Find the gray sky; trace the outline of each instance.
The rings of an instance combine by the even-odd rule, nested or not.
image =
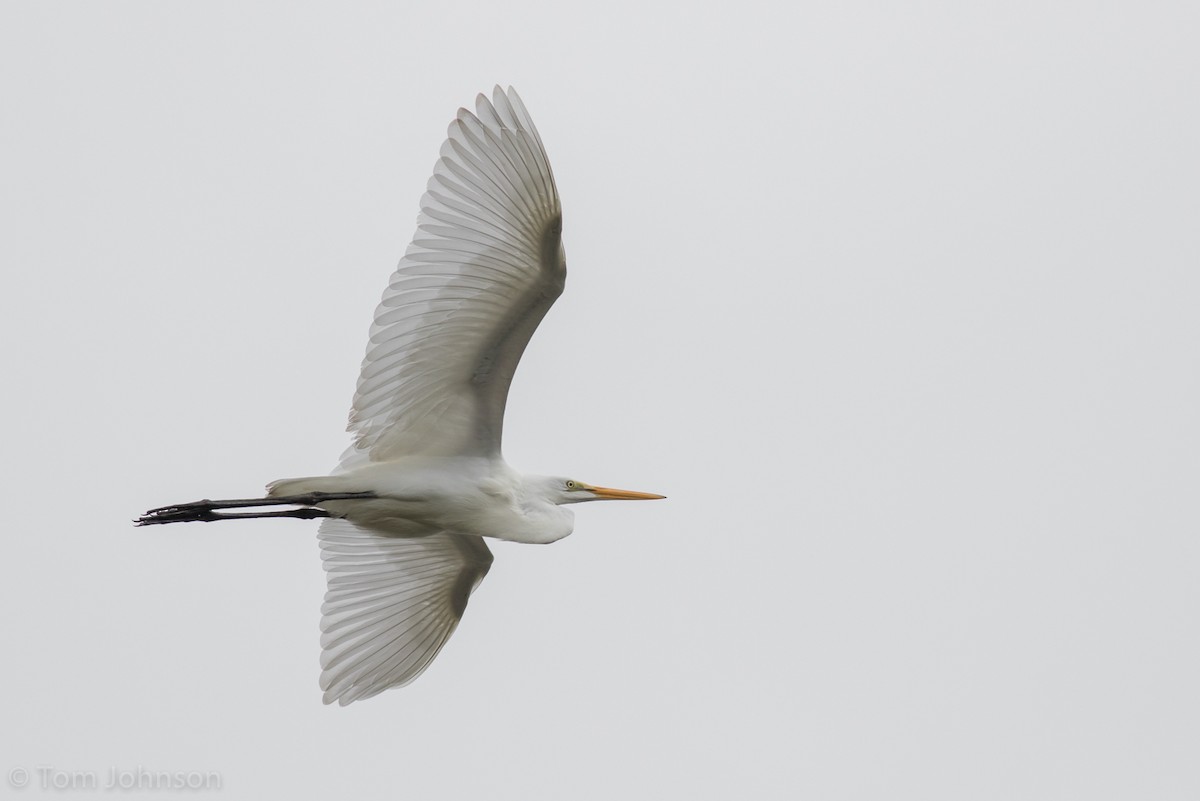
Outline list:
[[[222,797],[443,798],[1195,799],[1200,793],[1200,521],[1195,498],[1200,472],[1200,232],[1200,14],[1186,3],[644,4],[326,4],[6,2],[0,10],[0,190],[6,518],[1,768],[33,771],[25,797],[47,795],[36,768],[95,773],[102,786],[110,768],[219,772]],[[320,705],[317,626],[324,585],[312,523],[292,521],[134,529],[128,521],[150,505],[257,494],[269,479],[327,472],[348,441],[343,428],[374,305],[411,235],[419,197],[453,113],[498,82],[517,86],[542,133],[563,198],[569,286],[528,349],[510,399],[504,452],[515,468],[667,494],[668,502],[578,506],[575,535],[550,547],[496,544],[496,563],[444,653],[415,684],[343,710]]]

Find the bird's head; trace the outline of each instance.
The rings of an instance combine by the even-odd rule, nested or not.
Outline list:
[[[595,486],[573,479],[562,477],[546,477],[543,482],[542,490],[547,500],[559,505],[599,500],[645,500],[662,499],[666,497],[656,494]]]

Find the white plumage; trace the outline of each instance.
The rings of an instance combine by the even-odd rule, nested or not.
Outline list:
[[[328,588],[322,608],[322,687],[326,704],[338,699],[343,705],[412,680],[428,666],[454,630],[465,609],[468,596],[483,579],[492,563],[492,555],[481,537],[440,533],[420,538],[383,537],[343,520],[330,518],[322,523],[319,536]]]
[[[367,450],[376,462],[411,454],[494,454],[499,450],[505,402],[512,375],[529,338],[563,288],[566,270],[561,238],[562,214],[552,172],[538,133],[514,90],[506,93],[496,88],[493,104],[480,94],[475,115],[463,108],[452,123],[422,200],[416,235],[392,278],[375,315],[350,420],[357,450]]]
[[[532,333],[563,289],[566,274],[560,201],[541,140],[516,91],[496,88],[491,101],[479,95],[475,113],[460,108],[421,201],[416,235],[394,273],[376,311],[348,425],[355,439],[333,475],[273,481],[266,500],[199,502],[151,510],[138,521],[142,524],[273,516],[324,517],[319,536],[328,586],[323,608],[321,685],[325,702],[348,703],[412,681],[430,664],[461,620],[469,596],[487,574],[493,559],[483,537],[546,544],[571,534],[574,517],[565,504],[602,499],[649,499],[663,496],[592,486],[572,479],[521,475],[506,465],[500,452],[504,410],[513,374]],[[228,514],[216,510],[278,504],[303,506],[289,511]]]

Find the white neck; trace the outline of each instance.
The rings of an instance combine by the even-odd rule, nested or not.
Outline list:
[[[573,532],[574,515],[571,510],[547,500],[544,493],[541,489],[544,479],[531,477],[524,480],[518,499],[519,508],[525,523],[521,532],[522,542],[542,544],[556,541],[569,535]]]

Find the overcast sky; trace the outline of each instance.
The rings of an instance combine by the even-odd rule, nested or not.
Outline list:
[[[107,777],[110,768],[216,772],[222,785],[199,796],[442,799],[1194,799],[1200,795],[1200,422],[1200,55],[1200,14],[1187,2],[1137,3],[442,3],[7,2],[0,6],[0,183],[5,521],[0,769],[30,771],[24,797],[52,794],[39,767]],[[349,440],[343,430],[372,311],[412,233],[419,198],[454,111],[497,83],[516,85],[541,131],[563,200],[569,285],[527,350],[510,397],[504,452],[514,468],[669,495],[668,502],[578,506],[575,535],[549,547],[497,543],[495,564],[445,651],[416,683],[344,709],[320,704],[318,622],[324,583],[312,521],[132,528],[134,515],[167,502],[257,495],[269,479],[327,472]]]

